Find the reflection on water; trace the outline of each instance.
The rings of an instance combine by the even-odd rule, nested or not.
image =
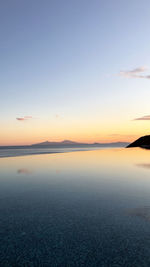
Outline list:
[[[140,164],[135,164],[139,167],[146,168],[146,169],[150,169],[150,163],[142,163]]]
[[[136,216],[140,218],[145,219],[145,220],[150,222],[150,206],[148,207],[141,207],[132,209],[128,211],[128,215],[132,216]]]
[[[0,266],[56,266],[60,267],[93,266],[128,266],[135,267],[150,266],[150,188],[149,169],[139,168],[139,164],[147,162],[150,157],[150,151],[134,148],[136,149],[108,149],[92,151],[85,151],[53,154],[47,155],[38,155],[22,157],[0,158]]]
[[[61,171],[60,169],[56,169],[56,173],[58,174],[62,172]]]
[[[17,172],[19,174],[23,174],[28,175],[32,174],[32,171],[28,170],[30,169],[24,168],[20,168],[22,169],[18,169]]]

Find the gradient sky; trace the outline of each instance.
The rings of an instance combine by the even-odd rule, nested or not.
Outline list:
[[[150,134],[150,36],[149,32],[150,24],[150,0],[128,0],[124,1],[116,0],[15,0],[1,0],[0,5],[0,126],[0,145],[29,144],[47,140],[51,141],[67,139],[85,142],[131,141],[143,134]]]

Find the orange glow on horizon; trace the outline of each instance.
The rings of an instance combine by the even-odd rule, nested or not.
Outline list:
[[[148,135],[149,131],[148,122],[140,122],[127,121],[126,123],[120,123],[120,121],[112,122],[104,121],[99,124],[95,121],[87,121],[83,123],[80,119],[80,121],[75,121],[71,120],[62,122],[57,124],[54,122],[50,123],[46,121],[41,121],[35,120],[27,123],[23,122],[18,122],[1,125],[0,142],[0,146],[15,145],[29,145],[46,141],[55,141],[59,142],[65,140],[69,140],[84,143],[93,143],[97,142],[99,143],[122,142],[131,142],[143,135]]]
[[[73,136],[68,137],[64,136],[64,138],[48,138],[48,136],[44,137],[46,138],[38,137],[32,138],[28,137],[28,139],[25,135],[25,137],[17,138],[17,141],[16,139],[12,137],[8,139],[10,140],[4,139],[0,142],[0,146],[23,145],[29,145],[37,143],[41,143],[46,141],[53,142],[61,142],[65,140],[68,140],[80,143],[90,143],[88,144],[97,143],[104,143],[123,142],[131,142],[138,138],[138,136],[135,136],[131,138],[131,136],[122,136],[116,135],[118,136],[110,137],[106,138],[106,136],[101,136],[101,138],[76,137],[71,137]]]

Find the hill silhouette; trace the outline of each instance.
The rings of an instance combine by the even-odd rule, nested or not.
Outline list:
[[[129,144],[126,142],[122,142],[106,143],[83,143],[67,140],[63,140],[65,141],[57,142],[50,142],[48,141],[36,144],[33,144],[29,147],[35,148],[48,147],[48,148],[55,147],[117,147],[115,146],[120,147],[125,147]]]
[[[52,142],[46,141],[39,143],[29,145],[25,145],[7,146],[0,146],[0,149],[31,149],[42,148],[40,149],[49,148],[71,148],[90,147],[125,147],[130,143],[125,142],[121,142],[103,143],[85,143],[77,142],[69,140],[63,140],[65,141],[56,142]]]
[[[57,142],[51,142],[47,141],[40,143],[30,145],[33,147],[38,147],[36,146],[40,147],[38,146],[43,147],[49,146],[47,147],[54,146],[61,146],[70,145],[68,146],[72,145],[76,145],[81,144],[73,141],[67,140],[63,140],[65,141]]]
[[[140,147],[150,149],[150,135],[145,135],[147,136],[143,136],[138,139],[132,143],[127,146],[127,148],[136,147]]]

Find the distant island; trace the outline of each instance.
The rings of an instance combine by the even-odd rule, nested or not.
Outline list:
[[[138,139],[132,143],[128,145],[127,144],[127,148],[138,147],[149,149],[150,149],[150,135],[145,135],[147,136],[143,136]]]
[[[73,141],[67,140],[65,140],[61,142],[50,142],[48,141],[36,144],[31,145],[31,147],[39,147],[37,148],[42,147],[85,147],[89,146],[98,147],[96,146],[104,147],[102,146],[107,147],[105,146],[111,147],[109,146],[114,147],[118,146],[120,147],[128,145],[128,143],[124,142],[105,143],[91,143],[93,144],[87,143],[81,143]]]
[[[124,142],[120,142],[102,143],[81,143],[73,141],[67,140],[63,140],[65,141],[57,142],[51,142],[47,141],[40,143],[30,145],[12,146],[0,146],[0,149],[18,149],[22,149],[29,148],[27,149],[40,148],[76,148],[93,147],[125,147],[130,143]]]

